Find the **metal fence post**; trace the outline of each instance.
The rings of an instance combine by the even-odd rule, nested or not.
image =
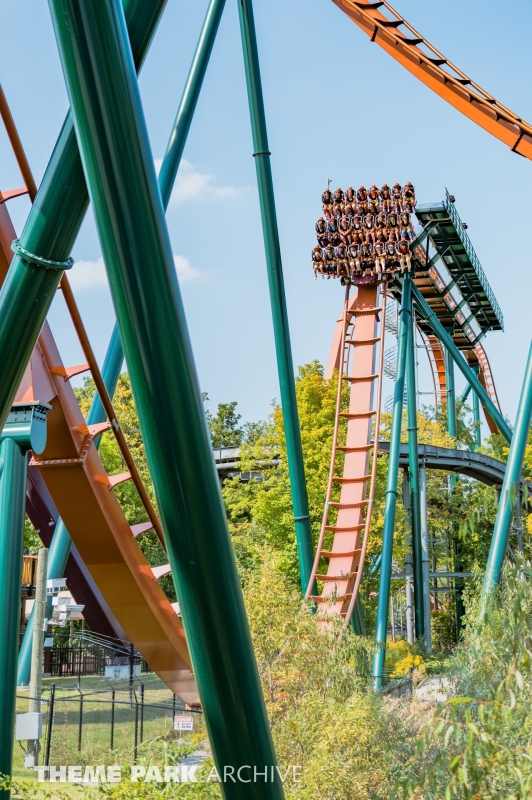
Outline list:
[[[114,748],[114,736],[115,714],[115,691],[113,688],[112,693],[111,718],[110,744],[110,749],[113,750]]]
[[[55,707],[55,694],[56,686],[54,682],[51,687],[51,691],[49,705],[49,713],[47,730],[47,734],[45,754],[44,765],[49,767],[50,763],[51,748],[53,729],[53,722]]]
[[[79,719],[78,742],[78,752],[82,751],[81,750],[82,744],[82,735],[83,713],[83,695],[81,692],[80,697]]]
[[[136,693],[134,694],[135,704],[135,715],[134,738],[134,757],[133,761],[135,765],[137,761],[138,751],[138,734],[139,712],[139,705],[137,700]]]
[[[143,736],[144,714],[144,684],[141,684],[140,689],[140,697],[141,701],[140,708],[140,743],[142,744],[143,740]]]

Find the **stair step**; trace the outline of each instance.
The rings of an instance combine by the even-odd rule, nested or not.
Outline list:
[[[346,582],[350,580],[354,576],[357,574],[355,570],[354,572],[346,573],[344,575],[336,576],[332,576],[320,574],[316,574],[315,577],[317,580],[321,580],[327,582],[335,581]]]
[[[355,316],[371,315],[375,315],[382,311],[382,307],[374,307],[376,308],[362,309],[352,309],[347,312],[349,314]]]
[[[363,340],[359,340],[353,339],[345,340],[345,344],[348,344],[356,346],[359,345],[372,345],[380,342],[380,337],[377,337],[369,339]]]
[[[171,568],[170,564],[167,564],[152,568],[152,572],[153,574],[154,580],[158,580],[165,575],[171,573]]]
[[[338,446],[336,449],[345,453],[361,451],[367,451],[373,448],[375,444],[371,443],[370,444],[353,447],[343,446]]]
[[[377,374],[371,374],[373,375],[361,376],[342,376],[342,380],[352,383],[358,382],[373,381],[380,376]]]
[[[104,421],[106,422],[99,423],[92,425],[87,426],[91,437],[94,438],[106,431],[110,430],[112,426],[109,421]]]
[[[152,522],[146,522],[137,524],[131,526],[131,530],[133,538],[136,538],[142,534],[154,528]]]
[[[130,472],[124,472],[122,473],[116,474],[108,477],[109,484],[108,482],[109,489],[111,489],[118,485],[131,479],[131,475]]]
[[[348,526],[339,526],[329,525],[325,526],[325,530],[336,532],[352,532],[365,529],[365,523],[356,525]]]
[[[367,481],[371,479],[371,475],[362,475],[364,476],[350,478],[340,477],[333,477],[333,481],[338,482],[344,484],[359,482],[363,482]]]
[[[328,558],[339,557],[349,557],[354,556],[361,553],[363,551],[360,549],[353,550],[344,552],[324,551],[320,551],[320,556]]]
[[[347,412],[341,412],[338,416],[348,419],[368,418],[375,415],[377,413],[375,409],[370,411],[353,413]]]
[[[320,595],[310,595],[309,598],[310,599],[317,603],[322,603],[331,601],[335,602],[348,600],[352,597],[352,593],[349,593],[337,596],[333,595],[328,595],[324,596]]]
[[[329,507],[338,509],[361,508],[369,503],[369,499],[365,499],[360,501],[352,503],[329,502]]]

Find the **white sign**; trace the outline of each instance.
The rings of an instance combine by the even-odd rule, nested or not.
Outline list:
[[[174,730],[187,731],[193,731],[193,717],[189,716],[174,716]]]

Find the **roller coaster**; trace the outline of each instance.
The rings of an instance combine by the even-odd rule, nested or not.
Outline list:
[[[0,584],[2,591],[0,629],[5,665],[0,690],[0,773],[10,775],[18,659],[18,683],[28,683],[32,620],[18,653],[18,624],[24,507],[50,553],[48,578],[66,577],[94,632],[130,641],[170,689],[191,705],[202,705],[217,767],[266,764],[266,781],[255,784],[253,797],[284,797],[254,658],[164,218],[225,3],[221,0],[210,2],[158,179],[154,171],[136,79],[166,4],[161,0],[101,0],[49,0],[71,106],[40,187],[36,186],[4,94],[0,89],[0,112],[25,186],[0,193],[0,413],[3,429],[0,444]],[[411,271],[346,289],[343,308],[336,326],[326,376],[339,376],[333,446],[321,531],[315,552],[311,537],[278,234],[252,0],[238,1],[289,467],[302,593],[316,605],[361,629],[359,596],[372,517],[378,453],[385,448],[389,455],[373,675],[377,691],[382,685],[388,620],[398,469],[409,462],[416,636],[429,636],[430,620],[423,598],[430,588],[424,569],[423,469],[441,458],[446,468],[494,482],[504,473],[501,500],[486,572],[485,597],[500,580],[532,412],[532,356],[528,363],[514,431],[503,418],[483,340],[488,331],[503,329],[503,316],[449,194],[439,203],[417,206]],[[446,101],[520,155],[532,159],[532,127],[484,91],[441,54],[385,2],[333,0],[338,7],[392,57]],[[485,462],[479,454],[432,453],[417,444],[415,330],[426,348],[436,395],[446,403],[449,434],[456,437],[455,366],[462,372],[472,393],[477,424],[480,404],[491,432],[499,431],[511,444],[507,467]],[[90,200],[93,207],[118,320],[102,370],[98,366],[69,282],[70,254]],[[154,508],[119,423],[112,399],[125,356],[130,375],[158,507]],[[65,367],[45,317],[59,286],[87,363]],[[390,442],[379,443],[388,307],[399,304],[396,332],[398,341]],[[131,480],[144,506],[146,521],[130,527],[113,488]],[[102,434],[114,435],[128,471],[109,476],[97,451]],[[91,374],[97,391],[88,417],[84,418],[70,381],[85,371]],[[148,531],[156,531],[169,563],[151,569],[138,543]],[[19,238],[8,213],[7,201],[27,192],[33,205]],[[250,797],[245,785],[230,781],[222,785],[225,798]],[[170,603],[158,582],[171,573],[179,603]],[[409,447],[399,444],[406,393]]]

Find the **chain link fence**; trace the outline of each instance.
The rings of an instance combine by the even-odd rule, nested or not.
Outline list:
[[[181,738],[181,734],[174,730],[174,717],[186,715],[193,718],[193,730],[201,735],[204,731],[201,712],[187,708],[183,702],[169,691],[162,682],[157,679],[131,685],[126,681],[94,691],[71,691],[69,687],[52,685],[41,697],[42,732],[39,744],[38,764],[44,766],[76,765],[80,766],[142,763],[149,752],[149,744],[158,740],[173,741]],[[25,767],[27,741],[15,741],[13,772],[15,777],[32,778],[35,774],[32,769]],[[28,712],[30,696],[19,694],[17,698],[17,715]]]

